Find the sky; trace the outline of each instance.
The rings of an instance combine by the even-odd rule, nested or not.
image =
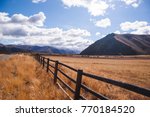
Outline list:
[[[128,33],[133,34],[150,34],[150,0],[0,0],[0,43],[5,44],[14,44],[48,46],[52,46],[54,47],[75,50],[81,51],[97,40],[98,40],[110,33],[124,34]]]

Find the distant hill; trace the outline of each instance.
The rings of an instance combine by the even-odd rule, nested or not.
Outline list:
[[[6,46],[2,44],[0,44],[0,53],[8,53],[6,54],[10,53],[23,52],[27,52],[25,50],[18,48],[14,46]]]
[[[0,53],[9,53],[24,52],[36,52],[40,53],[53,54],[76,54],[76,51],[71,50],[67,49],[60,49],[49,46],[38,46],[24,45],[6,45],[0,44]]]
[[[79,54],[84,55],[141,55],[150,54],[150,35],[141,35],[125,34],[116,34],[112,33],[101,39],[97,41],[84,50]]]

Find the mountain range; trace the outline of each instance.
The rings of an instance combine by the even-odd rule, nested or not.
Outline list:
[[[150,35],[143,35],[125,34],[118,34],[112,33],[108,35],[92,44],[80,53],[82,55],[145,55],[150,54]],[[23,45],[6,45],[0,44],[0,53],[7,53],[26,52],[32,52],[50,54],[76,54],[80,52],[78,51],[77,51],[66,49],[59,49],[54,47],[48,46],[41,46]]]
[[[150,54],[150,35],[142,35],[126,34],[116,34],[112,33],[97,41],[88,47],[79,54],[84,55],[145,55]]]
[[[75,54],[78,52],[76,51],[75,51],[67,49],[59,49],[54,47],[48,46],[38,46],[24,45],[6,45],[0,44],[0,53],[9,53],[24,52],[34,52],[38,53],[53,54]]]

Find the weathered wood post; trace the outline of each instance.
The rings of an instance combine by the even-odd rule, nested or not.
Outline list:
[[[54,78],[54,82],[56,85],[57,79],[58,66],[59,62],[57,61],[55,63],[55,67]]]
[[[42,65],[42,56],[40,56],[40,62]]]
[[[45,58],[44,56],[43,59],[43,67],[44,69]]]
[[[38,53],[38,56],[39,60],[38,60],[40,63],[40,55]]]
[[[80,98],[80,91],[81,87],[82,79],[83,70],[78,70],[77,73],[77,77],[76,86],[74,98],[75,100],[79,100]]]
[[[42,65],[42,55],[41,58],[40,62]]]
[[[39,57],[37,53],[36,55],[36,59],[38,62],[39,58],[38,60]]]
[[[37,61],[37,55],[35,53],[34,57]]]
[[[40,61],[39,61],[41,64],[41,56],[39,54]]]
[[[49,70],[49,63],[50,59],[48,57],[47,59],[47,73]]]

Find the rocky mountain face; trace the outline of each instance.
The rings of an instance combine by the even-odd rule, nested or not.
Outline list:
[[[141,35],[125,34],[116,34],[112,33],[101,39],[97,41],[84,50],[79,54],[84,55],[143,55],[150,54],[150,35]]]

